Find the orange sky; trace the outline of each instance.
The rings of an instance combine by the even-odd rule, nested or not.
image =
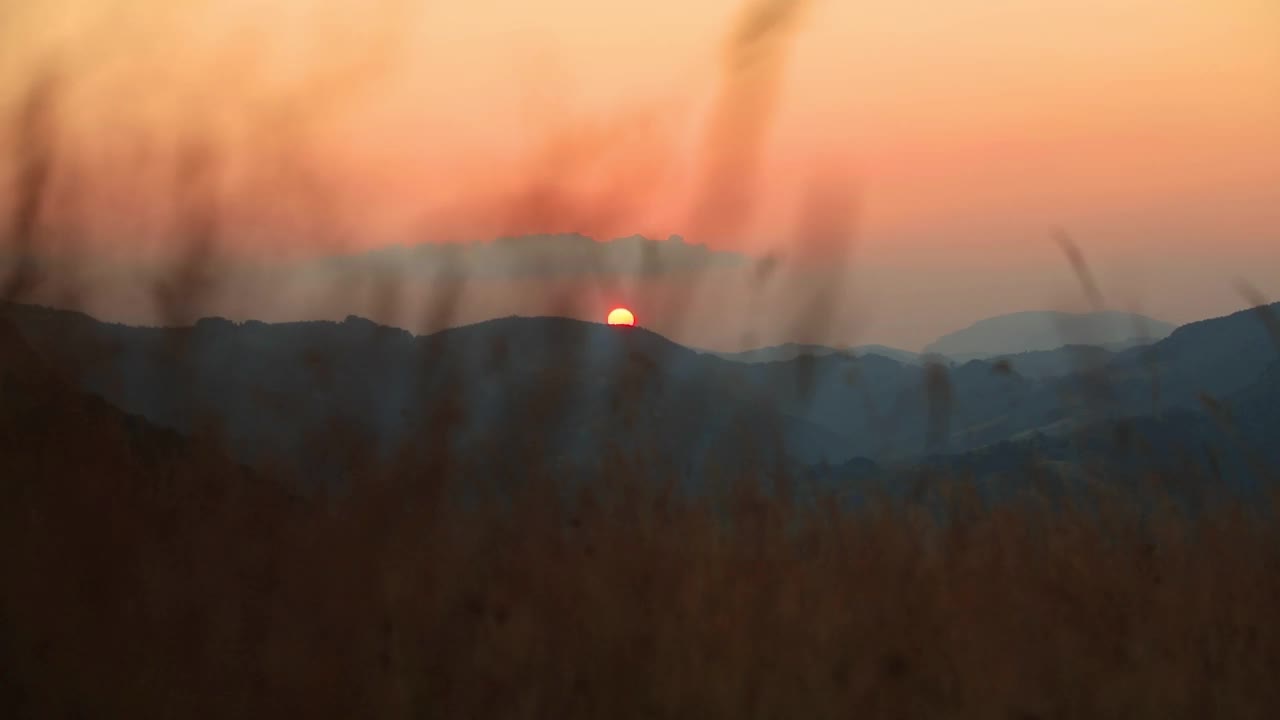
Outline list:
[[[166,243],[162,190],[171,179],[162,161],[185,134],[198,134],[217,151],[221,207],[245,225],[226,234],[253,252],[302,251],[428,239],[472,239],[523,232],[579,231],[600,236],[680,233],[718,248],[794,253],[812,233],[825,236],[808,255],[849,264],[871,339],[913,345],[987,314],[1076,302],[1073,279],[1047,232],[1052,225],[1068,227],[1096,266],[1110,299],[1176,322],[1224,312],[1240,304],[1230,285],[1239,276],[1280,297],[1280,4],[1272,0],[939,0],[932,2],[813,0],[756,49],[750,74],[728,76],[731,38],[752,1],[486,0],[451,3],[316,1],[0,0],[0,102],[15,109],[34,67],[54,57],[63,70],[62,146],[82,178],[111,177],[81,202],[110,218],[93,224],[112,247],[154,247]],[[798,219],[818,186],[833,176],[844,180],[826,196],[831,213],[857,214],[839,236]]]

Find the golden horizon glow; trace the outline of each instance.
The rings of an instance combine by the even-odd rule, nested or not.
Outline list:
[[[634,314],[627,308],[619,307],[611,310],[607,317],[607,324],[613,326],[634,326],[636,322]]]

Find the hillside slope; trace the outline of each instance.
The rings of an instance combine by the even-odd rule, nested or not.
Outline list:
[[[1156,341],[1168,336],[1174,329],[1173,325],[1136,314],[1112,311],[1081,314],[1045,311],[1012,313],[981,320],[968,327],[943,336],[925,348],[926,353],[940,354],[956,360],[976,359],[1036,351],[1052,350],[1067,345],[1086,345],[1118,350]]]

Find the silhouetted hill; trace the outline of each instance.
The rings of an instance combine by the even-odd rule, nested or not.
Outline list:
[[[1051,475],[1060,480],[1128,485],[1146,478],[1157,484],[1155,489],[1197,505],[1219,493],[1249,493],[1260,488],[1273,488],[1280,479],[1280,445],[1274,440],[1280,421],[1280,362],[1263,376],[1223,402],[1207,401],[1198,409],[1178,407],[1156,415],[1142,415],[1095,421],[1052,434],[1034,433],[1022,439],[1002,441],[967,453],[925,459],[925,467],[971,477],[987,483],[1003,483],[1002,492],[1009,493],[1035,475]]]
[[[894,360],[906,364],[921,364],[922,358],[919,354],[882,345],[863,345],[846,348],[835,348],[822,345],[787,343],[786,344],[730,353],[710,353],[722,358],[736,362],[753,363],[788,361],[804,355],[819,357],[838,354],[855,356],[876,355]]]
[[[264,478],[228,458],[214,438],[189,438],[118,410],[102,399],[69,386],[6,318],[0,317],[0,554],[0,714],[6,717],[234,716],[236,704],[214,690],[192,698],[193,687],[226,687],[229,664],[209,648],[221,625],[209,619],[215,606],[236,607],[236,621],[262,625],[270,604],[282,599],[276,585],[289,527],[307,501],[290,492],[280,477]],[[254,638],[228,633],[241,658],[253,647]],[[314,592],[307,598],[309,607],[325,599]],[[319,553],[327,569],[335,554]],[[150,704],[152,712],[134,712],[140,704]],[[184,695],[168,691],[185,683]]]
[[[1275,434],[1280,428],[1280,359],[1271,363],[1256,381],[1228,397],[1226,403],[1231,415],[1229,419],[1247,438],[1255,438],[1273,454],[1280,453],[1280,442],[1275,441]]]
[[[929,371],[870,356],[854,361],[834,355],[759,366],[759,378],[772,399],[794,415],[809,417],[854,439],[856,454],[886,460],[907,458],[925,452],[962,452],[1038,432],[1058,436],[1100,421],[1157,415],[1171,408],[1201,410],[1201,395],[1223,399],[1248,387],[1278,355],[1261,310],[1247,310],[1225,317],[1194,323],[1151,345],[1116,353],[1101,348],[1068,346],[1054,350],[950,365],[929,391]],[[946,408],[941,436],[930,441],[930,408]],[[1267,311],[1280,313],[1280,303]]]
[[[1001,477],[1023,480],[1031,467],[1050,468],[1054,473],[1071,477],[1088,476],[1105,482],[1151,476],[1182,485],[1166,488],[1191,503],[1220,490],[1247,491],[1280,480],[1280,444],[1274,440],[1280,428],[1280,338],[1272,335],[1269,325],[1280,311],[1280,303],[1182,326],[1169,337],[1153,345],[1121,353],[1105,366],[1070,376],[1051,386],[1052,393],[1081,400],[1093,411],[1074,415],[1073,422],[1060,422],[970,452],[930,459],[929,466],[984,478]],[[1046,403],[1042,396],[1029,404]]]
[[[1162,405],[1197,407],[1202,393],[1221,400],[1245,388],[1258,379],[1280,354],[1280,339],[1270,335],[1267,317],[1280,317],[1280,302],[1260,308],[1243,310],[1224,317],[1200,321],[1181,326],[1165,339],[1146,348],[1136,348],[1122,353],[1106,369],[1125,399],[1133,400],[1135,395],[1148,400],[1154,392]]]
[[[1090,345],[1112,350],[1119,350],[1156,341],[1170,334],[1175,329],[1173,325],[1136,314],[1110,311],[1080,314],[1057,312],[1021,312],[985,319],[961,330],[945,335],[926,347],[925,352],[943,355],[956,360],[978,359],[1036,351],[1051,350],[1068,345]]]
[[[30,384],[43,384],[52,380],[52,374],[42,359],[31,348],[16,327],[5,318],[0,317],[0,371],[7,382]]]
[[[708,468],[793,461],[838,464],[858,457],[897,463],[927,454],[953,455],[1033,436],[1060,437],[1104,421],[1160,415],[1174,406],[1199,412],[1202,394],[1222,400],[1249,387],[1277,357],[1258,310],[1193,324],[1146,348],[1113,354],[1103,349],[1069,347],[982,362],[906,364],[880,355],[800,354],[786,361],[742,363],[691,350],[642,328],[619,328],[560,318],[503,318],[420,337],[351,316],[344,322],[258,323],[207,319],[185,328],[136,328],[98,322],[82,314],[11,305],[3,310],[52,368],[124,410],[186,434],[217,427],[237,458],[247,462],[288,461],[336,482],[363,451],[386,456],[402,447],[447,443],[481,475],[517,475],[528,458],[538,458],[564,473],[591,472],[605,456],[660,450],[669,467],[691,476]]]
[[[1033,351],[992,357],[990,361],[994,363],[1005,362],[1011,371],[1031,378],[1044,379],[1062,377],[1077,373],[1095,371],[1105,367],[1116,357],[1117,353],[1102,347],[1083,345],[1068,345],[1050,350]]]
[[[886,459],[915,456],[934,445],[981,443],[1010,432],[1006,425],[1010,411],[1035,390],[1037,384],[1015,374],[997,373],[989,364],[973,363],[958,367],[906,365],[874,354],[855,358],[833,355],[824,357],[802,356],[792,361],[752,365],[743,375],[775,405],[791,415],[808,418],[849,437],[856,456]]]
[[[196,473],[193,477],[220,477],[219,482],[250,478],[247,469],[236,464],[209,442],[197,442],[171,429],[160,427],[143,417],[123,412],[99,396],[78,390],[34,349],[8,319],[0,316],[0,449],[7,477],[16,483],[33,482],[39,479],[87,474],[110,476],[117,474],[135,490],[153,492],[166,474],[200,467],[212,474]]]
[[[424,436],[447,431],[452,447],[481,466],[476,471],[512,469],[524,453],[570,468],[592,463],[609,453],[660,447],[677,470],[754,459],[774,462],[792,454],[806,461],[847,459],[847,442],[836,433],[762,402],[728,371],[741,366],[700,355],[641,328],[619,328],[559,318],[505,318],[420,337],[353,317],[345,321],[272,324],[205,319],[186,329],[134,328],[97,322],[81,314],[12,305],[6,312],[55,367],[125,410],[183,432],[216,426],[238,457],[246,461],[301,461],[305,470],[331,475],[343,465],[332,456],[362,447],[386,455],[404,445],[434,441]]]

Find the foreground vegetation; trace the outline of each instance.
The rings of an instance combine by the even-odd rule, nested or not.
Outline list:
[[[8,374],[0,439],[4,468],[0,506],[0,702],[6,717],[1268,717],[1280,703],[1280,626],[1280,528],[1266,518],[1277,508],[1220,503],[1191,519],[1170,507],[1098,490],[1088,505],[1052,505],[1030,492],[994,507],[979,507],[963,482],[932,481],[915,500],[846,510],[833,500],[793,503],[784,482],[768,495],[755,489],[777,478],[740,478],[712,499],[692,500],[633,477],[622,461],[588,490],[568,496],[534,471],[511,494],[462,495],[438,452],[427,446],[384,467],[352,473],[349,492],[326,496],[291,494],[289,480],[230,463],[214,439],[184,440],[53,383],[16,382]],[[924,507],[927,500],[946,505],[946,523]]]

